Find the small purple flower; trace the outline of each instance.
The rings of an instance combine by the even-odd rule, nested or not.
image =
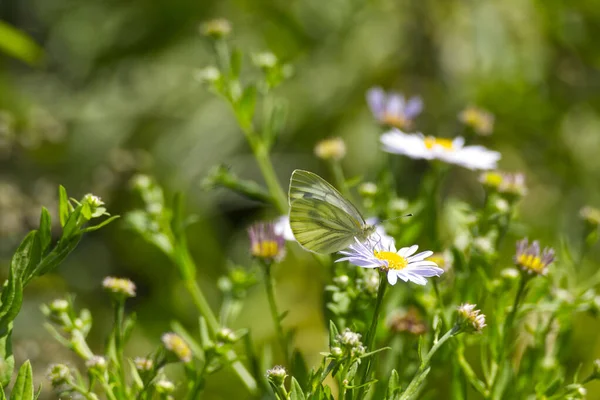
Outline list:
[[[410,128],[414,119],[420,114],[423,108],[423,103],[421,98],[417,96],[411,98],[407,100],[402,94],[394,92],[387,93],[378,86],[367,91],[367,101],[372,113],[379,122],[384,125],[401,129],[405,129]]]
[[[542,250],[538,241],[533,241],[530,246],[527,238],[517,241],[516,248],[516,253],[514,259],[516,265],[529,274],[546,275],[548,266],[555,260],[555,253],[554,249],[547,247]]]
[[[276,229],[276,223],[271,222],[253,224],[248,230],[251,248],[251,252],[253,256],[269,262],[281,260],[285,254],[285,239],[283,233]]]

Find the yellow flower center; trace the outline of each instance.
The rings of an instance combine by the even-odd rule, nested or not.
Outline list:
[[[408,128],[410,125],[410,120],[403,117],[402,115],[384,113],[382,120],[383,124],[393,127],[400,128],[398,129]]]
[[[517,257],[517,261],[520,266],[526,269],[528,269],[538,273],[542,272],[544,268],[544,265],[540,257],[535,256],[533,255],[523,254]]]
[[[427,136],[424,140],[425,145],[427,148],[431,150],[434,146],[438,146],[448,151],[450,151],[454,150],[453,148],[453,144],[452,140],[443,138],[436,138],[431,136]]]
[[[398,270],[402,270],[408,265],[408,261],[403,257],[394,252],[384,251],[374,251],[374,254],[377,259],[387,261],[389,269]]]
[[[252,249],[252,254],[257,257],[264,258],[273,258],[277,256],[279,252],[278,242],[271,240],[265,240],[253,244]]]

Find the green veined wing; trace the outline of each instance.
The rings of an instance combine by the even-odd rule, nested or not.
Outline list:
[[[361,226],[365,225],[364,219],[360,213],[353,204],[346,199],[329,183],[319,176],[311,172],[297,169],[292,172],[290,183],[288,197],[290,207],[294,200],[302,198],[307,199],[314,198],[331,204],[349,214],[353,218],[359,222]]]
[[[372,231],[372,227],[367,226],[360,212],[332,186],[317,175],[307,171],[295,170],[292,174],[289,191],[290,211],[290,225],[296,239],[307,250],[319,253],[333,253],[344,249],[353,243],[355,237],[365,240]]]

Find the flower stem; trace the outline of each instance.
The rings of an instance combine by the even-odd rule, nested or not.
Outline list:
[[[186,288],[190,294],[195,305],[199,313],[206,319],[209,329],[213,334],[218,331],[220,326],[218,321],[211,309],[198,284],[194,278],[190,277],[185,279],[184,279]],[[231,366],[242,381],[246,387],[251,393],[255,393],[257,390],[257,385],[256,381],[240,361],[234,361]],[[184,267],[181,270],[193,268],[195,271],[195,266],[189,257],[177,258],[191,264]],[[233,360],[237,359],[236,353],[232,350],[227,353],[227,360]]]
[[[265,264],[264,266],[265,276],[265,285],[271,314],[276,330],[278,338],[284,357],[285,362],[288,367],[290,366],[289,354],[287,340],[281,324],[281,319],[277,307],[274,291],[274,279],[272,273],[272,264]]]
[[[387,286],[385,273],[380,273],[380,279],[376,303],[371,324],[364,341],[367,351],[373,351],[373,346],[377,328],[379,316],[381,309],[381,307]],[[362,399],[365,388],[364,384],[367,382],[371,366],[371,358],[368,358],[361,366],[361,371],[359,370],[360,377],[358,393],[357,394],[356,399]]]
[[[352,200],[352,197],[345,179],[343,171],[339,161],[335,160],[330,160],[332,161],[328,162],[330,169],[334,179],[335,185],[346,198]]]

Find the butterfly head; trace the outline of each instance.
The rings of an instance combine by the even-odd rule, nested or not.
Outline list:
[[[361,234],[364,239],[365,240],[372,236],[376,231],[376,226],[374,225],[365,224],[362,229],[362,230]]]

